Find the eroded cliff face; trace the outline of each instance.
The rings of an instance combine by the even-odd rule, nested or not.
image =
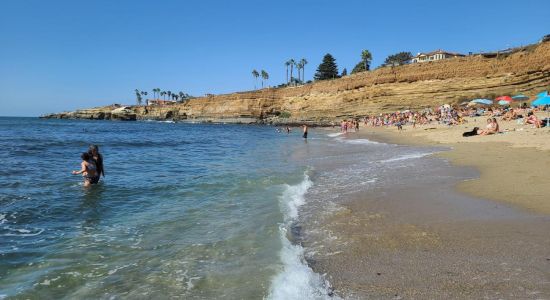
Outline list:
[[[505,94],[523,93],[531,96],[550,87],[550,41],[537,45],[531,46],[512,54],[495,58],[485,58],[480,56],[450,59],[441,61],[382,68],[369,72],[361,73],[334,80],[318,82],[302,86],[276,89],[270,88],[254,91],[196,98],[181,104],[166,106],[133,106],[123,114],[112,114],[113,106],[81,110],[74,112],[50,115],[49,117],[99,119],[165,119],[249,123],[257,121],[291,123],[306,122],[324,124],[341,118],[361,116],[368,114],[409,109],[417,109],[439,105],[446,103],[453,104],[479,97],[493,97]],[[290,118],[280,118],[282,112],[284,117],[290,114]]]

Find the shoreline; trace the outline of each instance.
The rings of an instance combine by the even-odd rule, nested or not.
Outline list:
[[[550,190],[548,170],[550,170],[550,129],[546,128],[536,129],[526,128],[513,122],[502,122],[503,128],[515,131],[508,131],[504,134],[463,138],[460,133],[471,129],[481,118],[469,118],[471,126],[467,124],[448,127],[439,125],[427,127],[432,129],[428,132],[422,128],[413,129],[407,126],[402,133],[393,128],[365,128],[357,134],[358,139],[361,136],[384,142],[407,145],[449,147],[450,151],[438,152],[436,156],[449,160],[452,165],[475,168],[479,173],[479,178],[458,183],[455,188],[460,192],[475,197],[507,204],[536,213],[550,214],[550,202],[545,195],[550,195]]]
[[[436,125],[434,129],[417,128],[415,132],[409,127],[402,133],[395,129],[364,127],[357,133],[350,133],[349,137],[354,139],[365,138],[374,141],[403,145],[446,147],[450,150],[436,153],[433,157],[449,162],[451,170],[476,170],[477,176],[447,185],[437,186],[397,187],[382,191],[364,191],[343,200],[339,211],[326,218],[316,231],[329,232],[337,238],[337,242],[325,244],[326,248],[312,255],[311,265],[315,272],[326,275],[338,295],[348,298],[390,298],[394,299],[429,298],[463,299],[500,298],[545,299],[550,297],[550,239],[547,234],[550,229],[550,203],[545,198],[550,192],[545,175],[550,165],[547,144],[539,139],[550,137],[550,131],[522,129],[528,141],[517,140],[515,135],[479,137],[474,140],[461,140],[464,127],[472,128],[473,119],[470,124],[448,127]],[[306,245],[320,236],[311,236]],[[512,139],[511,143],[498,139]]]

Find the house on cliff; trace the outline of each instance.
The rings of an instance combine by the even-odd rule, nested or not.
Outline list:
[[[448,52],[440,49],[435,51],[427,53],[419,53],[414,57],[411,59],[411,63],[419,63],[424,62],[435,61],[452,58],[459,57],[464,57],[465,55],[458,53]]]

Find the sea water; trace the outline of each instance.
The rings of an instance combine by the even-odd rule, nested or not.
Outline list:
[[[31,118],[0,118],[0,285],[0,298],[145,299],[181,298],[196,299],[327,299],[336,297],[324,275],[314,273],[308,262],[308,252],[299,241],[301,215],[316,206],[323,208],[349,191],[368,190],[369,186],[391,180],[394,176],[384,176],[384,168],[372,169],[370,163],[393,164],[421,159],[432,152],[426,150],[378,143],[365,139],[355,139],[314,129],[306,142],[298,130],[289,134],[277,132],[272,126],[257,126],[147,122],[122,122],[71,120],[46,120]],[[80,168],[80,155],[90,144],[98,144],[104,157],[105,176],[99,184],[88,188],[83,187],[81,177],[70,172]]]

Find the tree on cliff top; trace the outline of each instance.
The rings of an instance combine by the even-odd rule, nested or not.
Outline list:
[[[314,77],[315,80],[325,80],[329,79],[338,78],[338,68],[334,58],[332,55],[327,53],[323,58],[322,62],[317,69],[317,70]]]
[[[361,61],[356,64],[351,73],[352,74],[359,72],[368,71],[370,70],[370,64],[372,60],[372,54],[367,50],[363,50],[361,54]]]
[[[261,70],[262,84],[262,89],[264,86],[264,80],[268,80],[269,79],[269,75],[265,70]]]
[[[141,105],[142,103],[142,97],[141,92],[137,89],[135,89],[136,99],[137,105]]]
[[[255,79],[254,89],[256,90],[257,79],[260,75],[258,71],[254,69],[252,72],[252,74]]]
[[[386,59],[384,63],[384,66],[393,66],[406,64],[411,60],[413,56],[412,56],[411,52],[400,52],[395,54],[389,55]]]

